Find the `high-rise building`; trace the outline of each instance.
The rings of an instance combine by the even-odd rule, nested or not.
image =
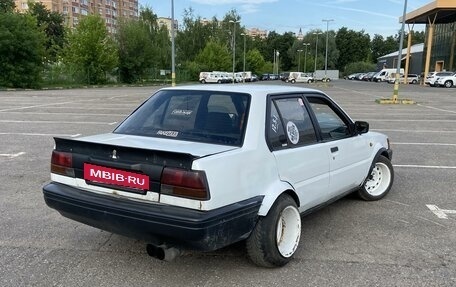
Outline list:
[[[247,35],[254,38],[257,37],[261,37],[259,38],[263,39],[267,38],[268,32],[265,30],[261,30],[257,28],[254,28],[250,29],[246,29],[247,33]]]
[[[166,26],[169,32],[169,36],[171,37],[171,27],[172,19],[171,18],[163,17],[158,17],[157,22],[159,26]],[[174,20],[174,30],[177,31],[178,31],[178,22],[175,18]]]
[[[119,18],[129,18],[138,19],[138,0],[40,0],[40,2],[46,6],[50,11],[62,13],[64,17],[66,25],[71,28],[77,26],[81,18],[87,15],[94,14],[100,15],[102,19],[104,19],[107,28],[110,33],[116,33],[117,29],[117,25]],[[16,9],[21,12],[28,10],[28,0],[15,0]]]

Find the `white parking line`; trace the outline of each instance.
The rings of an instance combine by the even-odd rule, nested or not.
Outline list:
[[[363,119],[366,121],[373,121],[392,122],[456,122],[456,120],[449,120],[435,119],[429,120],[431,119],[421,119],[423,120],[417,119]]]
[[[439,166],[421,165],[405,165],[395,164],[394,167],[405,168],[415,168],[432,169],[456,169],[456,166]]]
[[[14,133],[0,132],[0,135],[11,135],[28,136],[38,136],[55,137],[53,136],[62,137],[77,137],[82,135],[80,134],[72,134],[74,135],[68,134],[53,134],[35,133]]]
[[[79,102],[82,102],[80,101],[70,101],[66,102],[54,103],[47,104],[35,105],[23,107],[12,108],[4,109],[0,110],[0,112],[11,111],[17,110],[21,110],[33,108],[40,107],[45,107],[59,105],[71,104]],[[85,102],[90,101],[94,101],[94,99],[90,100],[86,100]]]
[[[10,154],[0,154],[0,157],[3,157],[14,158],[22,155],[26,153],[24,152],[18,152],[20,153]]]
[[[393,142],[392,145],[415,145],[432,146],[456,146],[456,144],[448,143],[412,143],[402,142],[404,143],[398,142]]]
[[[407,130],[391,129],[372,129],[373,131],[390,132],[400,132],[404,133],[408,132],[413,133],[456,133],[456,131],[451,131],[433,130],[411,130],[405,129]]]
[[[108,116],[125,117],[129,115],[127,114],[116,114],[96,113],[71,113],[63,112],[65,113],[45,112],[20,112],[13,111],[9,112],[3,112],[3,114],[19,114],[24,115],[22,114],[33,115],[56,115],[69,116],[73,115],[78,116]]]
[[[432,205],[426,204],[426,205],[438,218],[443,219],[448,219],[448,215],[446,214],[456,214],[456,210],[447,210],[438,208],[436,205]]]
[[[426,108],[435,110],[440,111],[451,113],[452,113],[456,114],[456,111],[442,109],[430,106],[423,105],[421,104],[416,104],[419,106],[424,107]]]
[[[42,124],[80,124],[99,125],[112,125],[112,122],[89,122],[73,121],[75,122],[69,121],[32,121],[22,120],[24,121],[18,120],[0,120],[0,123],[23,123]]]

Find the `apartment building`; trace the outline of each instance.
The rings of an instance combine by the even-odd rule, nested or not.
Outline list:
[[[160,27],[162,26],[166,26],[168,30],[170,38],[171,36],[172,19],[171,18],[163,17],[158,17],[157,20],[157,22]],[[178,22],[175,18],[174,21],[174,29],[176,33],[178,30]]]
[[[261,37],[259,38],[263,39],[267,38],[268,33],[267,30],[261,30],[257,28],[252,28],[250,29],[246,29],[247,33],[247,35],[254,38],[257,37]]]
[[[135,19],[138,18],[138,0],[41,0],[40,2],[44,4],[50,11],[62,13],[64,16],[66,25],[71,28],[73,28],[77,26],[81,18],[87,15],[94,14],[99,14],[105,21],[107,29],[111,33],[116,33],[119,18],[131,18]],[[15,0],[17,10],[21,12],[28,10],[28,0]]]

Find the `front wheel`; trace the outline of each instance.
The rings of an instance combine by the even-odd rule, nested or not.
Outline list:
[[[265,217],[260,217],[255,227],[246,242],[246,246],[248,254],[252,262],[259,266],[266,267],[277,267],[286,265],[292,258],[299,244],[301,232],[301,221],[300,214],[298,210],[296,202],[287,194],[282,194],[276,201]]]
[[[375,163],[373,168],[370,174],[365,181],[362,187],[358,190],[358,194],[361,198],[365,200],[370,201],[378,200],[384,197],[390,190],[392,186],[394,178],[394,171],[391,162],[387,157],[380,155]]]
[[[449,80],[445,82],[444,85],[446,88],[451,88],[453,85],[452,81]]]
[[[292,79],[291,82],[293,84],[297,81],[294,79]]]

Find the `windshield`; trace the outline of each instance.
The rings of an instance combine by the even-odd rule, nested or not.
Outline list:
[[[238,146],[242,145],[246,125],[247,115],[250,100],[250,96],[246,94],[211,91],[199,91],[165,90],[157,93],[150,98],[134,112],[116,129],[114,133],[182,140]]]

